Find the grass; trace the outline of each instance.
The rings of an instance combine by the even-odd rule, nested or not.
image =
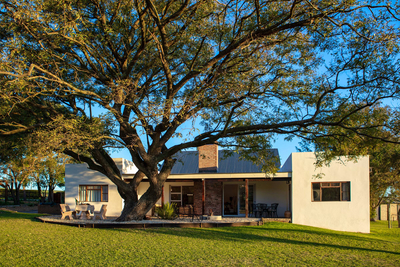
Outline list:
[[[66,265],[103,266],[269,266],[399,266],[400,258],[400,228],[387,229],[387,222],[371,222],[371,234],[349,233],[283,223],[268,223],[263,226],[191,229],[183,228],[162,228],[142,230],[128,229],[113,229],[79,228],[38,222],[35,218],[38,214],[15,213],[0,211],[0,266],[62,266]]]

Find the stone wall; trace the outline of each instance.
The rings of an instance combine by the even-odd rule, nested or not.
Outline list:
[[[208,214],[211,208],[214,214],[215,215],[222,215],[222,182],[221,182],[217,180],[206,180],[205,183],[205,214]]]
[[[195,214],[200,215],[205,215],[205,213],[203,213],[203,205],[202,201],[203,185],[202,180],[195,180],[194,183],[194,210]]]

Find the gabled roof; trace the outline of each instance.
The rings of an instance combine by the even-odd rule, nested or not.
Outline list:
[[[218,169],[217,173],[262,173],[261,166],[256,166],[253,162],[245,160],[239,159],[239,154],[234,153],[230,156],[224,157],[224,151],[218,151]],[[173,168],[172,169],[171,174],[190,174],[199,173],[199,166],[198,151],[183,151],[178,153],[174,156],[177,160]],[[275,156],[279,157],[278,149],[270,149],[271,153]],[[279,167],[280,165],[279,159],[276,163],[276,166]]]

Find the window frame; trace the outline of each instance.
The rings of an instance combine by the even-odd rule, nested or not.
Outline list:
[[[194,197],[194,185],[170,185],[170,190],[169,201],[172,205],[172,203],[176,203],[178,207],[179,207],[183,206],[184,196],[185,195],[189,196]],[[188,193],[184,194],[184,190],[183,187],[192,187],[193,189],[193,193]],[[177,192],[172,192],[172,187],[179,187],[181,191]],[[181,199],[177,200],[178,199],[174,200],[172,199],[172,195],[179,195]],[[194,198],[193,200],[193,204],[188,204],[190,205],[194,205]]]
[[[311,185],[311,201],[314,202],[350,202],[351,200],[351,182],[349,181],[325,181],[323,182],[312,182]],[[322,195],[323,197],[322,190],[324,188],[339,188],[340,190],[340,200],[322,200]],[[319,199],[321,200],[314,200],[314,184],[319,184]],[[343,200],[343,192],[344,194],[343,186],[344,184],[348,184],[348,200]],[[333,184],[340,184],[338,185],[331,185]]]
[[[101,184],[84,184],[78,186],[78,193],[79,201],[82,202],[108,202],[109,196],[109,185]],[[88,200],[88,187],[90,187],[91,186],[98,186],[101,188],[99,189],[89,189],[90,190],[96,191],[100,191],[100,201],[90,201]],[[81,197],[81,187],[85,187],[85,200],[82,200]],[[105,187],[107,188],[107,192],[104,192],[103,189]],[[107,200],[104,200],[104,195],[106,195],[107,196]]]

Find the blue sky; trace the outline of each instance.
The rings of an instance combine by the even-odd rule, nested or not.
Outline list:
[[[296,148],[300,140],[301,139],[295,138],[291,141],[285,141],[283,135],[280,136],[278,135],[274,144],[273,143],[273,148],[278,148],[279,153],[282,165],[292,152],[297,152]],[[187,121],[178,128],[178,132],[182,132],[183,138],[187,137],[188,133],[195,131],[197,136],[200,132],[197,130],[193,130],[193,126],[191,121]],[[124,158],[131,161],[131,157],[127,149],[121,149],[123,150],[114,151],[110,154],[112,158]],[[93,116],[97,116],[101,114],[106,112],[105,109],[98,107],[93,107],[92,112],[93,112]],[[179,138],[174,138],[167,144],[170,146],[178,144],[183,140]],[[196,121],[195,126],[197,129],[201,129],[200,123]]]

